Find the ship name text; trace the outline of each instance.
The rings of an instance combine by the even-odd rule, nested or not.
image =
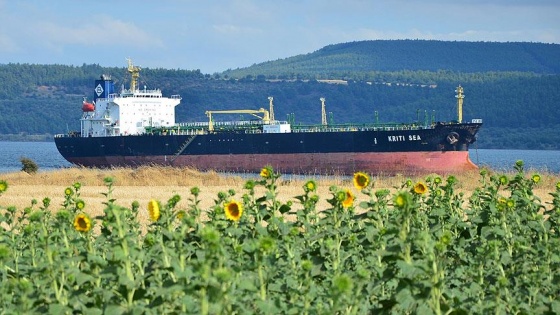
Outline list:
[[[408,135],[408,137],[404,135],[390,135],[392,136],[388,136],[388,141],[390,142],[394,142],[413,141],[420,141],[421,139],[420,135]]]

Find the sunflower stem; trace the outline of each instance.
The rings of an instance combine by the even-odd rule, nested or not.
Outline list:
[[[265,301],[266,299],[266,285],[264,279],[262,264],[259,263],[258,269],[258,273],[260,285],[260,296],[261,300]]]

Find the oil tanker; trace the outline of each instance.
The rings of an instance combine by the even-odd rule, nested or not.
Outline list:
[[[102,75],[95,83],[93,101],[83,100],[79,131],[56,135],[54,140],[58,150],[65,159],[76,165],[91,167],[106,167],[156,165],[191,167],[201,170],[254,173],[269,165],[279,172],[294,174],[351,174],[359,170],[375,174],[408,174],[461,172],[478,168],[469,158],[468,148],[475,140],[482,123],[480,119],[462,123],[463,89],[459,84],[456,90],[458,121],[402,124],[328,124],[326,116],[325,99],[321,97],[322,107],[322,123],[318,125],[297,125],[292,122],[276,120],[274,116],[273,98],[269,97],[269,109],[207,110],[208,122],[175,123],[175,107],[182,101],[179,95],[163,96],[161,90],[138,89],[138,81],[140,69],[128,60],[128,71],[131,76],[130,88],[116,92],[114,83],[110,76]],[[245,114],[255,119],[231,121],[214,121],[216,115]]]

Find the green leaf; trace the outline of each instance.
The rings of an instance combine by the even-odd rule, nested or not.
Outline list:
[[[102,310],[98,308],[93,308],[93,307],[91,308],[87,308],[83,310],[83,315],[99,315],[103,314]]]
[[[279,208],[279,212],[282,214],[284,214],[290,211],[291,209],[291,207],[285,204],[284,204]]]
[[[75,276],[76,285],[80,286],[84,284],[86,282],[91,282],[95,281],[95,277],[92,276],[84,273],[77,273]]]
[[[54,303],[49,305],[49,313],[52,314],[71,314],[72,312],[72,310],[68,307],[64,305],[56,303]]]
[[[396,262],[401,272],[403,278],[413,279],[422,274],[423,274],[423,271],[414,264],[411,264],[401,260],[400,260]]]
[[[243,277],[239,283],[239,288],[243,290],[254,292],[258,291],[257,290],[257,288],[251,278]]]
[[[275,306],[273,301],[269,300],[261,301],[263,300],[258,300],[256,303],[256,304],[258,308],[261,312],[259,313],[266,314],[277,314],[278,312],[278,308]]]
[[[125,313],[125,309],[122,306],[118,305],[108,305],[105,309],[103,313],[106,315],[120,315]]]
[[[550,306],[551,308],[552,313],[556,314],[560,314],[560,301],[556,300],[555,300],[553,301],[552,301]]]

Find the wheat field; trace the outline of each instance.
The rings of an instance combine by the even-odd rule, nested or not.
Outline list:
[[[190,190],[193,186],[200,188],[200,206],[204,209],[212,208],[219,192],[226,192],[232,188],[237,193],[233,198],[240,200],[245,192],[244,183],[250,179],[259,180],[259,174],[224,174],[211,171],[202,172],[189,168],[146,166],[147,167],[131,168],[95,169],[75,167],[51,171],[43,171],[33,174],[18,172],[0,174],[0,179],[8,183],[8,190],[0,196],[0,208],[15,206],[19,211],[29,206],[34,198],[40,205],[45,196],[51,199],[50,209],[56,211],[64,201],[64,189],[77,182],[81,184],[81,197],[86,203],[85,211],[92,216],[102,215],[106,198],[103,194],[107,192],[107,188],[104,184],[105,177],[112,177],[114,181],[113,197],[119,205],[129,207],[134,200],[140,203],[140,220],[148,222],[146,207],[150,199],[155,199],[164,203],[176,194],[180,196],[179,209],[185,209],[189,206]],[[278,199],[283,202],[290,200],[296,202],[295,196],[303,194],[302,185],[311,178],[317,182],[319,198],[318,209],[328,208],[327,199],[332,198],[329,188],[334,185],[340,188],[347,188],[353,190],[356,196],[355,204],[368,198],[355,190],[350,176],[294,176],[287,175],[280,177],[278,184]],[[394,176],[373,176],[374,189],[388,189],[394,192],[409,178],[414,182],[424,181],[426,177],[435,174],[427,174],[422,176],[408,177],[400,175]],[[468,197],[475,188],[480,186],[479,170],[454,175],[458,180],[457,189]],[[549,193],[553,191],[556,184],[560,179],[560,174],[540,174],[542,179],[533,192],[544,202],[550,201]],[[528,171],[526,176],[530,176],[533,172]],[[264,191],[257,190],[257,194],[264,193]],[[505,175],[513,176],[513,172]]]

